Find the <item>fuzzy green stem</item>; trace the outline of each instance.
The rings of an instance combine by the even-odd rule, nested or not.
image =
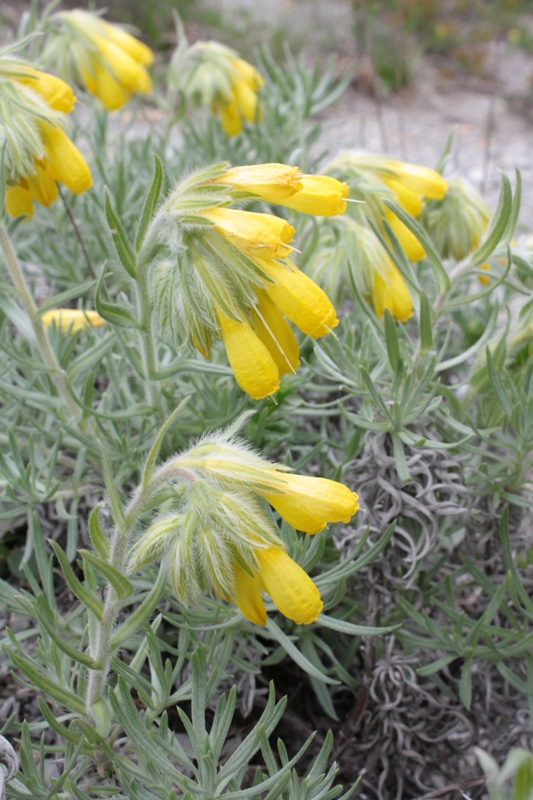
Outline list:
[[[44,363],[50,371],[58,391],[70,416],[79,422],[82,417],[82,411],[74,400],[69,389],[66,376],[57,359],[50,345],[42,320],[29,289],[5,226],[0,223],[0,246],[4,254],[7,268],[31,323],[35,335],[37,346]]]
[[[95,723],[95,720],[91,708],[96,702],[102,699],[113,653],[111,645],[113,632],[120,606],[120,602],[116,592],[112,585],[108,584],[106,591],[102,619],[99,626],[96,648],[93,658],[99,664],[99,669],[89,671],[87,693],[87,711]],[[131,526],[123,526],[117,525],[113,534],[109,562],[116,570],[123,571],[125,556],[131,530]]]
[[[142,264],[138,266],[137,283],[137,302],[139,311],[141,328],[141,346],[145,378],[147,385],[150,404],[162,414],[160,389],[154,377],[158,371],[157,358],[154,345],[154,337],[152,321],[152,309],[149,295],[148,278],[146,265]]]

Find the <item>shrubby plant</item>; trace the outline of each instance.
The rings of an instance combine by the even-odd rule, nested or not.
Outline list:
[[[299,798],[322,800],[352,793],[336,776],[346,748],[373,747],[402,719],[371,704],[389,693],[389,676],[413,713],[430,680],[461,719],[479,702],[484,676],[494,677],[531,707],[532,602],[523,567],[532,559],[519,525],[530,509],[531,416],[530,251],[516,236],[521,184],[502,175],[500,199],[489,221],[483,202],[455,176],[443,177],[446,153],[437,170],[357,153],[336,157],[322,173],[308,150],[320,131],[313,117],[337,98],[349,80],[291,61],[282,69],[264,52],[257,70],[217,44],[191,48],[183,38],[171,67],[174,83],[157,94],[166,121],[131,139],[126,120],[111,113],[149,90],[151,53],[137,38],[90,12],[49,10],[24,22],[44,35],[23,40],[0,58],[0,97],[18,97],[26,125],[17,127],[10,112],[2,121],[2,292],[0,298],[1,395],[0,517],[15,548],[17,528],[25,532],[20,568],[0,584],[5,612],[28,619],[28,629],[7,631],[1,645],[18,682],[38,695],[40,718],[8,718],[0,734],[16,742],[21,762],[3,741],[8,798]],[[298,674],[338,733],[286,745],[271,739],[288,703],[267,677],[273,666]],[[85,115],[67,138],[65,113],[76,120],[73,89],[41,67],[41,58],[87,90]],[[498,791],[516,766],[522,782],[530,761],[522,754],[500,781],[489,756],[480,756]],[[405,785],[431,791],[429,772],[413,772],[405,760]],[[389,753],[380,749],[377,758],[388,782]],[[209,106],[207,115],[187,113],[201,98]],[[59,201],[59,182],[78,194]],[[74,163],[85,183],[68,184]],[[171,134],[178,123],[183,142],[175,148]],[[512,299],[515,317],[500,313]],[[363,774],[360,786],[367,791],[373,778]],[[234,736],[245,716],[246,734]]]

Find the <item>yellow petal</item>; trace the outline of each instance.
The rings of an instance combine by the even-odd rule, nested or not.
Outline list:
[[[294,249],[284,243],[292,240],[295,230],[291,225],[281,218],[272,215],[225,208],[213,208],[201,211],[201,215],[214,223],[215,230],[241,249],[250,254],[264,258],[284,258]]]
[[[87,89],[91,94],[99,99],[108,111],[114,111],[124,106],[130,99],[131,93],[122,86],[105,66],[98,62],[94,62],[92,68],[92,73],[86,70],[82,72],[83,81]]]
[[[264,496],[285,521],[297,529],[312,534],[323,530],[328,523],[341,521],[347,523],[359,508],[358,496],[347,487],[340,483],[328,479],[283,473],[282,477],[286,484],[279,487],[281,493],[271,493],[265,492]]]
[[[239,134],[242,129],[242,119],[235,103],[222,105],[221,112],[221,121],[223,129],[227,136],[231,137]]]
[[[268,202],[275,203],[293,195],[302,189],[301,173],[298,167],[293,167],[275,163],[236,167],[228,170],[211,182],[217,184],[224,184],[238,190],[254,194]]]
[[[320,175],[303,175],[301,179],[302,183],[302,189],[290,198],[278,201],[282,205],[304,213],[322,216],[332,216],[344,213],[347,207],[346,199],[349,191],[347,184],[328,176]]]
[[[27,188],[20,186],[8,186],[6,190],[5,199],[7,212],[15,218],[21,216],[31,217],[34,212],[34,206],[32,197],[30,192]]]
[[[414,235],[394,213],[388,208],[385,213],[387,219],[401,246],[409,260],[415,262],[419,261],[425,257],[425,252],[422,246],[418,240]]]
[[[318,338],[330,332],[338,323],[335,309],[328,297],[310,278],[288,262],[281,264],[272,260],[258,260],[259,265],[275,282],[265,286],[264,290],[281,312],[299,328],[302,332],[314,338]]]
[[[75,194],[83,193],[92,186],[92,179],[90,171],[81,153],[61,128],[55,127],[42,119],[39,123],[50,164],[51,173],[57,181],[62,183]]]
[[[32,198],[44,206],[48,207],[58,198],[58,190],[56,181],[52,172],[46,163],[44,167],[38,162],[35,163],[36,169],[35,174],[26,176],[26,178]]]
[[[261,106],[258,102],[257,94],[242,80],[237,80],[233,85],[233,97],[234,103],[246,120],[252,123],[262,119],[262,111]]]
[[[263,601],[261,597],[257,579],[250,576],[238,565],[234,563],[234,577],[235,581],[234,590],[234,600],[242,613],[248,620],[255,624],[263,626],[266,624],[266,611]]]
[[[113,75],[123,88],[131,92],[135,92],[148,93],[152,86],[150,77],[146,69],[126,52],[116,45],[110,39],[97,35],[92,35],[93,38],[103,58],[107,63]]]
[[[153,63],[154,55],[151,49],[143,43],[123,29],[118,26],[110,24],[100,19],[101,26],[110,40],[117,46],[123,50],[136,61],[145,66],[149,66]]]
[[[99,327],[105,324],[105,320],[95,311],[91,310],[67,309],[52,309],[45,312],[42,316],[43,325],[47,328],[55,323],[63,332],[69,332],[73,333],[90,327]]]
[[[442,199],[446,192],[448,187],[447,181],[437,172],[430,168],[423,166],[400,161],[386,160],[385,165],[397,173],[401,181],[409,188],[415,192],[431,199]]]
[[[217,315],[227,355],[238,385],[256,401],[276,392],[279,387],[279,373],[276,365],[266,346],[262,342],[247,322],[238,322],[232,319],[219,309]]]
[[[76,101],[76,98],[71,88],[66,82],[55,76],[29,67],[24,67],[24,71],[25,75],[17,76],[17,81],[25,85],[44,99],[48,106],[53,109],[65,113],[69,113],[73,108]]]
[[[264,80],[260,73],[250,64],[240,57],[230,58],[230,64],[236,71],[244,82],[253,90],[257,90],[264,85]]]
[[[287,322],[281,314],[276,306],[264,292],[260,292],[257,309],[252,313],[254,328],[259,338],[269,351],[277,367],[280,376],[295,372],[300,364],[298,343],[294,334]]]
[[[419,194],[414,191],[397,179],[387,177],[383,177],[383,181],[397,196],[398,203],[412,216],[415,217],[419,216],[422,211],[422,201]]]
[[[265,549],[257,549],[256,554],[261,582],[281,613],[298,624],[308,624],[315,621],[323,607],[319,591],[307,573],[280,547],[269,547]]]
[[[389,310],[395,320],[403,322],[409,319],[413,313],[413,303],[408,289],[403,277],[393,262],[389,264],[386,278],[376,271],[374,273],[374,283],[372,293],[372,298],[376,314],[380,318],[383,316],[385,308]]]

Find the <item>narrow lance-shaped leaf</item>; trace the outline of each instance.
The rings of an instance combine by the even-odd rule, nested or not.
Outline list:
[[[506,230],[513,211],[513,202],[511,185],[507,176],[501,173],[501,187],[496,210],[491,220],[485,240],[470,256],[470,263],[472,266],[482,264],[488,258],[498,245],[502,239]]]
[[[420,319],[419,323],[420,333],[421,352],[425,353],[433,349],[432,315],[429,301],[425,292],[421,290],[420,297]]]
[[[93,509],[90,514],[88,522],[88,527],[91,541],[97,553],[102,559],[109,559],[110,549],[109,542],[99,524],[99,511],[103,504],[99,502]]]
[[[80,582],[74,573],[61,547],[53,540],[48,540],[59,562],[64,575],[72,591],[79,600],[96,616],[100,622],[102,618],[103,608],[102,602]]]
[[[82,557],[105,577],[111,584],[117,593],[118,599],[124,599],[130,596],[133,591],[133,587],[129,580],[122,575],[121,572],[99,556],[87,550],[79,550]]]
[[[118,256],[125,270],[127,271],[131,278],[136,279],[136,260],[135,255],[128,241],[122,225],[112,205],[109,193],[106,187],[105,192],[105,206],[106,216],[110,231],[116,250]]]
[[[154,175],[151,187],[147,195],[143,208],[139,222],[135,245],[138,253],[141,249],[147,230],[158,204],[162,186],[163,178],[163,171],[162,164],[158,156],[154,152]]]
[[[105,264],[99,279],[95,296],[95,307],[98,314],[108,322],[119,327],[128,328],[140,328],[139,323],[127,309],[116,304],[109,302],[106,296],[105,285]]]

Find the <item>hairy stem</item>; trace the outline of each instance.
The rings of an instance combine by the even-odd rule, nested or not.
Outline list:
[[[0,246],[4,254],[7,268],[31,323],[35,335],[37,346],[44,363],[49,370],[70,417],[80,421],[83,413],[74,400],[68,386],[67,378],[56,357],[50,345],[42,320],[29,289],[5,226],[0,223]]]

